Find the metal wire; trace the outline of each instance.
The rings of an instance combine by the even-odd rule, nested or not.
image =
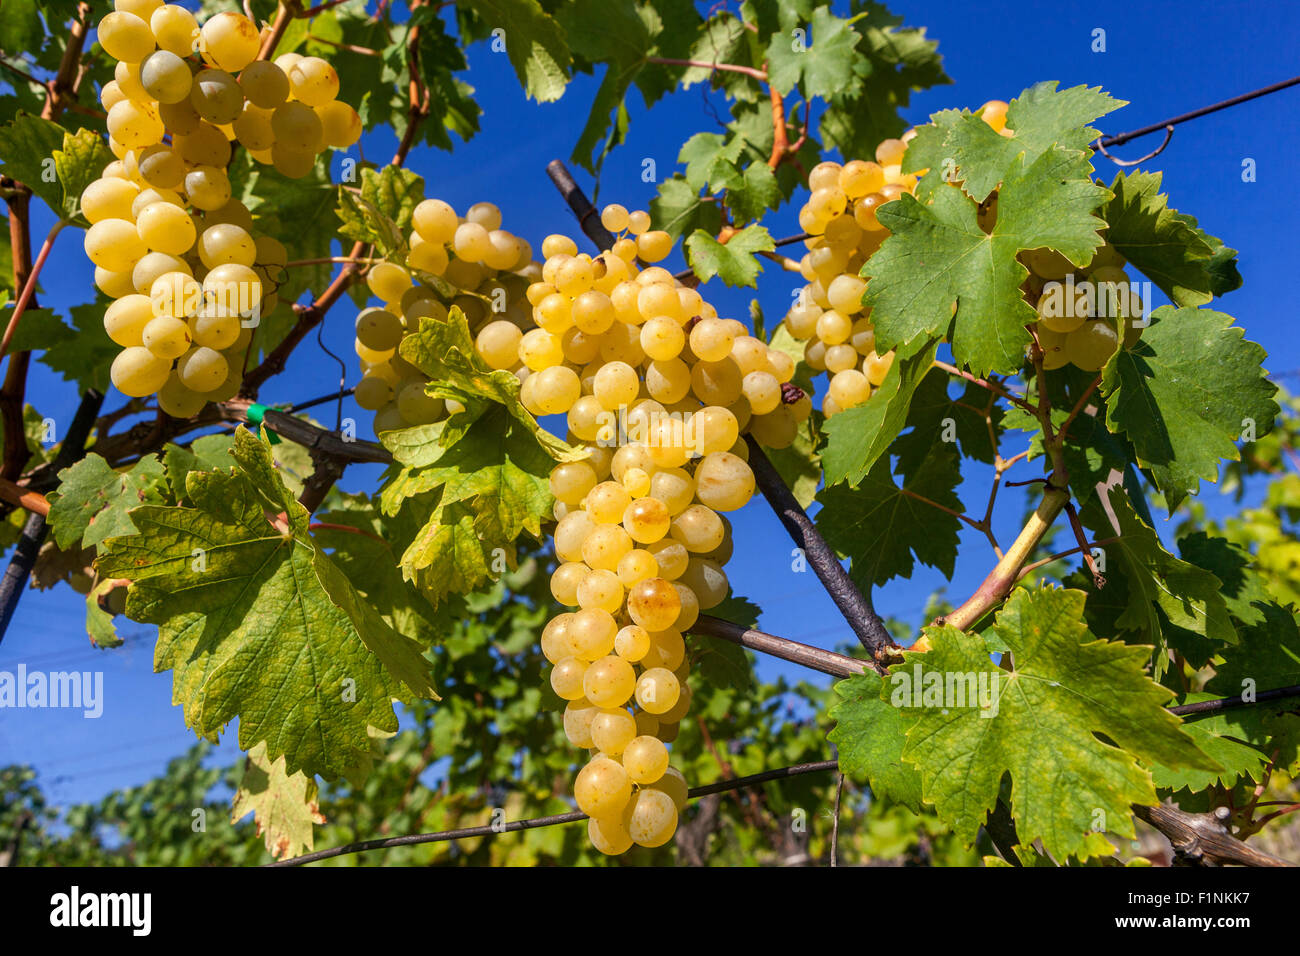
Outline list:
[[[1106,137],[1093,144],[1092,148],[1096,149],[1122,145],[1132,140],[1254,99],[1300,84],[1300,75],[1292,78],[1264,87],[1134,130]]]
[[[339,364],[341,372],[339,383],[339,392],[337,398],[335,432],[341,432],[343,394],[347,389],[346,383],[347,369],[345,362],[328,348],[323,341],[323,333],[325,321],[318,323],[316,336],[319,347]]]

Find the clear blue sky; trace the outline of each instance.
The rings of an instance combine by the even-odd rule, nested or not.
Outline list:
[[[937,39],[953,84],[917,96],[907,118],[920,123],[936,109],[1010,98],[1035,81],[1098,85],[1132,104],[1102,122],[1106,134],[1134,128],[1291,76],[1295,72],[1294,39],[1300,32],[1300,5],[1274,0],[1241,8],[1206,2],[1095,2],[1085,6],[989,2],[979,4],[893,0],[890,8]],[[144,782],[195,739],[170,701],[171,674],[152,674],[153,629],[119,619],[128,644],[119,650],[99,653],[87,643],[81,597],[65,589],[26,593],[0,650],[0,669],[102,669],[106,696],[105,714],[94,722],[68,711],[8,711],[0,719],[0,763],[33,763],[53,801],[64,803],[95,799],[112,789]],[[1196,216],[1204,228],[1238,249],[1246,285],[1221,303],[1271,355],[1266,366],[1276,372],[1300,367],[1300,353],[1284,293],[1294,282],[1300,219],[1296,157],[1300,152],[1300,89],[1293,89],[1181,126],[1167,150],[1147,166],[1163,170],[1172,206]],[[569,156],[599,79],[578,78],[560,102],[542,107],[525,100],[506,60],[481,44],[469,52],[469,76],[483,110],[481,134],[451,155],[424,147],[413,151],[410,166],[427,178],[428,191],[462,210],[474,201],[491,200],[503,209],[506,226],[539,246],[542,237],[557,230],[578,236],[575,223],[543,172],[549,159]],[[761,628],[828,648],[844,641],[849,633],[812,573],[791,573],[788,539],[764,502],[757,498],[736,520],[737,548],[728,570],[735,590],[763,606]],[[671,175],[680,144],[693,132],[715,128],[699,88],[667,98],[648,113],[633,92],[629,141],[607,160],[601,199],[645,209],[656,187],[640,180],[643,157],[653,157],[662,176]],[[913,580],[892,582],[875,595],[881,613],[917,622],[930,592],[945,585],[956,600],[974,588],[991,563],[979,533],[968,533],[953,584],[923,566]],[[81,249],[79,232],[61,237],[45,273],[43,304],[65,309],[90,297],[92,270]],[[263,402],[295,401],[327,392],[335,370],[310,339],[296,353],[287,372],[264,387]],[[28,397],[44,415],[70,421],[77,399],[67,384],[35,362]],[[769,317],[782,315],[797,276],[769,270],[760,280],[760,299]],[[333,351],[351,357],[353,308],[346,301],[328,318],[325,336]],[[723,314],[746,317],[750,291],[705,290]],[[1014,533],[1024,499],[1010,491],[1000,498],[996,524],[1004,537]],[[989,486],[985,470],[969,467],[962,495],[979,508]],[[364,139],[367,157],[383,162],[392,154],[394,138],[382,132]],[[377,469],[356,467],[339,484],[348,491],[372,488]],[[798,232],[794,211],[786,208],[768,220],[774,236]],[[1116,151],[1123,157],[1141,156],[1159,144],[1152,136]],[[1240,170],[1244,159],[1255,160],[1258,181],[1243,184]],[[794,670],[765,659],[759,669],[765,678]],[[1091,52],[1092,30],[1106,30],[1107,52]],[[233,726],[219,757],[228,762],[236,754]],[[33,228],[41,236],[51,221],[42,209]],[[1099,174],[1110,180],[1115,168],[1099,156]],[[349,403],[344,412],[366,423],[370,417]],[[1039,473],[1034,466],[1020,466],[1022,479]],[[591,193],[590,177],[577,178]]]

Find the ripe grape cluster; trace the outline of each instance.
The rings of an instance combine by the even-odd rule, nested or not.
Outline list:
[[[501,228],[501,211],[492,203],[478,202],[461,214],[437,198],[415,206],[406,265],[384,260],[367,269],[366,284],[383,305],[361,310],[356,321],[356,348],[364,371],[355,393],[359,404],[376,412],[375,432],[436,421],[455,409],[426,393],[426,376],[400,355],[400,342],[426,319],[445,319],[453,306],[464,312],[483,363],[518,376],[523,406],[540,418],[562,415],[567,439],[589,454],[552,469],[557,567],[551,578],[552,595],[566,610],[547,623],[541,641],[554,691],[567,702],[563,724],[570,741],[594,753],[575,782],[575,799],[590,816],[589,838],[600,851],[618,855],[635,844],[659,847],[672,837],[688,788],[682,774],[669,766],[668,748],[691,702],[685,635],[702,611],[720,604],[730,589],[723,567],[732,552],[731,528],[724,514],[746,504],[756,487],[741,434],[747,429],[770,445],[786,445],[812,405],[797,390],[790,405],[783,387],[794,373],[794,359],[757,339],[738,321],[720,318],[700,294],[654,264],[672,252],[671,238],[650,226],[648,213],[609,206],[601,219],[618,238],[611,250],[594,257],[580,253],[572,238],[552,234],[541,244],[545,263],[535,262],[530,244]]]
[[[500,321],[519,331],[531,323],[525,293],[530,281],[541,277],[541,265],[533,261],[529,243],[501,228],[502,214],[494,204],[485,201],[470,206],[463,217],[441,199],[428,199],[415,206],[405,265],[389,261],[373,264],[366,273],[368,288],[384,305],[363,309],[356,318],[356,349],[364,371],[354,393],[359,406],[375,412],[375,433],[439,421],[458,408],[458,403],[426,394],[427,376],[398,353],[400,342],[407,335],[417,331],[423,318],[446,319],[451,305],[460,308],[472,326],[482,325],[489,314],[500,314]],[[438,291],[425,281],[432,279],[442,288]]]
[[[156,0],[119,0],[98,25],[98,42],[117,62],[115,77],[100,90],[114,161],[82,192],[82,210],[89,224],[84,250],[96,266],[95,285],[114,300],[103,318],[108,336],[123,349],[112,364],[111,380],[122,393],[138,398],[157,392],[160,409],[174,417],[190,417],[207,402],[234,397],[257,318],[275,307],[280,274],[288,259],[283,245],[272,237],[255,235],[253,217],[245,205],[233,197],[227,169],[237,143],[255,159],[295,178],[309,173],[322,149],[352,146],[362,133],[358,114],[336,98],[340,81],[326,60],[286,53],[273,63],[256,59],[263,38],[253,22],[239,13],[219,13],[200,25],[186,8]]]
[[[540,418],[562,415],[568,442],[587,450],[587,458],[558,464],[551,473],[558,566],[551,577],[551,593],[567,610],[548,621],[541,639],[553,690],[567,702],[563,722],[569,741],[593,753],[575,781],[574,798],[590,818],[589,838],[602,853],[620,854],[635,844],[654,848],[671,839],[688,790],[684,777],[669,765],[668,749],[691,702],[685,634],[703,611],[718,605],[730,591],[724,567],[732,552],[731,527],[724,514],[746,505],[755,489],[744,431],[773,447],[788,445],[812,406],[799,390],[789,390],[795,360],[751,335],[740,321],[720,317],[699,293],[656,264],[673,250],[669,234],[650,228],[650,215],[611,204],[602,211],[601,221],[617,238],[611,249],[596,256],[581,254],[571,237],[551,234],[541,245],[545,263],[537,264],[527,243],[500,229],[500,210],[488,203],[475,204],[462,217],[440,200],[426,200],[415,208],[408,268],[385,262],[369,271],[370,289],[388,304],[358,316],[357,349],[367,369],[356,396],[363,405],[378,408],[377,429],[415,420],[400,403],[419,380],[392,349],[418,325],[411,312],[438,317],[455,304],[467,315],[477,353],[488,367],[516,374],[524,407]],[[439,292],[418,292],[431,274],[442,280]]]
[[[890,234],[877,217],[877,209],[905,193],[912,194],[923,171],[906,174],[900,169],[914,130],[882,142],[877,147],[875,161],[822,162],[809,173],[810,196],[800,212],[799,223],[809,236],[800,266],[805,281],[783,322],[793,338],[806,342],[804,359],[811,369],[831,376],[821,409],[826,416],[864,403],[884,380],[893,362],[893,352],[877,354],[870,310],[861,302],[868,282],[859,276],[863,266]],[[1051,370],[1069,363],[1088,371],[1098,371],[1120,345],[1131,348],[1141,335],[1142,300],[1130,292],[1125,260],[1110,244],[1103,245],[1088,264],[1078,270],[1061,255],[1047,248],[1022,252],[1018,258],[1030,271],[1021,289],[1027,301],[1039,310],[1034,335],[1044,354],[1044,368]],[[1003,137],[1015,135],[1006,127],[1008,103],[990,100],[975,112]],[[978,223],[985,232],[991,232],[997,217],[997,192],[979,206]]]
[[[673,243],[667,234],[650,228],[649,214],[612,205],[602,210],[601,221],[617,238],[611,249],[594,258],[580,253],[571,238],[555,235],[544,240],[542,276],[527,289],[534,327],[523,331],[501,319],[481,328],[475,345],[489,366],[512,369],[522,378],[521,399],[534,415],[566,415],[568,440],[590,450],[587,459],[556,465],[549,481],[556,503],[555,549],[560,563],[551,580],[552,595],[568,610],[549,621],[541,637],[554,691],[567,702],[563,723],[569,741],[593,754],[574,782],[577,805],[590,816],[589,839],[601,853],[620,854],[634,845],[658,847],[673,837],[687,782],[669,764],[668,749],[691,702],[685,633],[730,591],[724,567],[732,552],[731,528],[723,513],[742,508],[756,490],[743,432],[773,446],[786,446],[812,407],[801,392],[784,389],[794,372],[794,359],[751,335],[740,321],[720,317],[699,293],[654,264],[669,255]]]

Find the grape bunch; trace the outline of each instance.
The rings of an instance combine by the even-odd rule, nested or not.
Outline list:
[[[421,319],[447,319],[449,307],[459,307],[472,327],[483,325],[490,315],[518,331],[532,324],[525,294],[529,283],[541,277],[541,265],[533,261],[531,245],[501,228],[501,212],[493,203],[481,202],[470,206],[463,217],[441,199],[427,199],[415,206],[405,266],[388,260],[370,266],[365,277],[370,290],[384,305],[364,309],[357,315],[355,349],[361,361],[363,374],[354,392],[359,406],[375,412],[375,433],[436,422],[458,409],[458,403],[426,394],[427,377],[398,353],[401,339],[419,329]]]
[[[806,342],[803,360],[816,372],[827,371],[831,380],[821,408],[826,417],[864,403],[883,381],[893,362],[893,353],[877,354],[869,310],[861,302],[867,283],[858,273],[888,235],[888,229],[877,220],[876,211],[884,204],[914,190],[919,176],[901,173],[901,165],[911,134],[899,139],[886,139],[876,149],[876,161],[853,160],[842,165],[831,160],[818,164],[809,174],[810,195],[799,214],[800,225],[810,237],[804,241],[808,251],[800,261],[801,274],[807,282],[784,319],[786,328],[795,339]]]
[[[635,844],[655,848],[672,839],[687,790],[684,778],[669,766],[668,749],[691,702],[684,636],[701,613],[722,601],[730,589],[723,567],[732,550],[730,528],[722,514],[745,505],[756,487],[740,432],[743,425],[784,408],[780,386],[794,371],[789,357],[748,336],[741,323],[720,318],[698,293],[650,262],[663,260],[673,245],[667,234],[648,229],[649,215],[611,205],[602,212],[602,223],[619,237],[611,251],[594,258],[579,254],[571,238],[553,235],[544,241],[542,279],[527,289],[536,327],[520,335],[496,322],[480,331],[476,345],[487,364],[500,367],[522,362],[521,400],[536,416],[566,414],[569,439],[590,449],[588,459],[557,465],[549,478],[558,520],[553,537],[559,566],[551,576],[552,595],[569,610],[551,619],[542,633],[542,650],[552,666],[550,685],[567,704],[563,723],[569,741],[593,753],[575,780],[574,799],[589,816],[589,840],[603,854],[621,854]]]
[[[273,309],[287,250],[275,238],[255,235],[252,213],[233,195],[227,170],[236,144],[287,176],[305,176],[325,147],[347,148],[359,139],[362,124],[354,109],[336,100],[339,77],[324,59],[286,54],[273,63],[256,59],[263,38],[253,22],[239,13],[219,13],[200,25],[186,8],[156,0],[121,0],[98,24],[98,43],[118,61],[114,78],[100,90],[114,159],[82,193],[82,211],[90,224],[84,242],[100,290],[114,300],[103,316],[107,334],[122,349],[110,369],[114,386],[133,398],[158,393],[159,408],[174,417],[191,417],[207,403],[235,396],[257,318]]]
[[[787,446],[811,411],[811,401],[790,383],[795,359],[757,338],[738,320],[723,318],[699,293],[656,264],[673,250],[670,235],[652,228],[648,213],[610,204],[600,220],[617,237],[611,249],[596,256],[581,254],[572,238],[552,234],[541,244],[546,263],[519,271],[531,277],[523,308],[473,324],[476,351],[490,368],[512,371],[521,381],[520,401],[538,418],[563,415],[567,440],[589,451],[585,459],[557,464],[549,478],[555,504],[554,544],[559,565],[551,577],[552,595],[566,610],[548,621],[541,640],[553,690],[567,702],[563,721],[568,740],[592,754],[575,781],[574,796],[589,820],[589,839],[601,853],[621,854],[635,844],[655,848],[672,839],[688,788],[683,776],[669,765],[668,748],[692,702],[685,636],[702,612],[718,605],[730,591],[724,567],[732,552],[731,527],[724,513],[743,507],[756,490],[743,432],[774,448]]]
[[[1052,250],[1038,249],[1020,254],[1020,260],[1031,272],[1022,288],[1027,300],[1036,305],[1038,317],[1033,331],[1043,353],[1043,368],[1049,371],[1071,363],[1083,371],[1099,372],[1119,347],[1131,348],[1138,343],[1144,327],[1142,299],[1131,289],[1130,279],[1124,268],[1127,260],[1108,242],[1098,249],[1089,263],[1077,269],[1064,257]]]
[[[826,416],[864,403],[883,382],[893,362],[893,352],[877,354],[870,310],[861,302],[868,282],[859,276],[863,266],[890,234],[877,217],[877,209],[905,193],[913,194],[921,172],[906,174],[900,168],[915,131],[910,130],[900,138],[883,140],[877,147],[875,161],[822,162],[809,173],[810,196],[800,212],[799,223],[809,236],[800,266],[806,284],[785,317],[785,327],[795,339],[806,342],[804,360],[812,370],[831,376],[821,409]],[[1046,248],[1024,251],[1018,257],[1030,272],[1022,287],[1026,300],[1039,311],[1034,334],[1044,353],[1044,367],[1049,370],[1071,363],[1087,371],[1098,371],[1122,342],[1115,320],[1122,320],[1124,348],[1133,346],[1141,333],[1142,300],[1130,292],[1124,259],[1110,244],[1102,245],[1090,263],[1078,270],[1058,253]],[[990,100],[975,112],[1002,137],[1015,135],[1006,126],[1008,103]],[[996,191],[979,208],[977,220],[984,232],[991,232],[997,217]]]

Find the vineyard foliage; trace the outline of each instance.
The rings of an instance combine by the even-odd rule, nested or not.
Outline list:
[[[687,135],[648,207],[654,227],[678,242],[700,290],[779,283],[784,249],[764,222],[774,211],[821,202],[807,182],[826,158],[872,160],[899,141],[898,190],[864,221],[884,239],[843,273],[867,280],[855,303],[875,334],[869,399],[807,411],[782,442],[754,433],[863,593],[880,595],[922,565],[953,575],[963,522],[989,535],[987,469],[1033,471],[1023,532],[989,551],[989,576],[976,593],[922,622],[889,622],[900,645],[883,655],[840,648],[866,668],[834,685],[758,680],[750,653],[709,636],[688,637],[691,711],[675,731],[671,763],[692,786],[836,755],[846,790],[827,774],[702,799],[681,815],[675,846],[631,850],[628,862],[768,863],[826,859],[835,823],[840,857],[969,864],[994,851],[984,830],[990,814],[1009,814],[1017,840],[1059,863],[1131,860],[1136,807],[1172,798],[1186,811],[1230,806],[1236,834],[1251,837],[1271,820],[1260,794],[1286,794],[1300,768],[1300,720],[1290,700],[1181,719],[1168,706],[1300,684],[1297,410],[1267,377],[1264,351],[1225,309],[1242,281],[1233,249],[1166,202],[1159,171],[1097,172],[1090,146],[1126,104],[1100,88],[1036,83],[1009,100],[1001,127],[971,108],[938,111],[900,143],[912,92],[948,84],[934,40],[875,3],[745,0],[733,10],[668,0],[468,0],[456,3],[250,3],[259,22],[284,28],[272,51],[329,59],[363,126],[403,144],[386,166],[358,147],[324,153],[294,178],[236,148],[227,170],[233,193],[290,261],[248,347],[242,398],[249,400],[324,311],[366,307],[373,289],[337,261],[359,243],[366,264],[415,262],[415,209],[434,196],[444,156],[480,126],[465,50],[499,44],[530,100],[556,101],[581,73],[601,78],[568,160],[595,177],[618,153],[634,113],[701,84],[726,101],[720,129]],[[216,416],[169,424],[142,399],[100,425],[84,457],[54,474],[55,448],[41,442],[42,395],[24,393],[14,363],[42,362],[78,391],[107,390],[117,346],[103,329],[104,294],[59,311],[29,304],[9,348],[2,476],[47,492],[50,534],[33,575],[38,587],[87,583],[87,631],[106,654],[139,624],[157,626],[154,668],[172,673],[172,698],[197,736],[214,743],[237,721],[243,767],[212,770],[202,743],[148,785],[57,815],[29,770],[7,768],[0,825],[24,863],[245,864],[356,840],[566,812],[575,763],[538,640],[553,609],[554,468],[589,456],[563,424],[533,414],[519,375],[487,362],[477,341],[493,302],[426,270],[411,271],[441,307],[404,333],[398,352],[449,414],[377,433],[392,460],[378,486],[300,503],[321,459],[257,426],[215,430]],[[115,77],[113,57],[69,28],[70,16],[95,25],[111,3],[6,2],[0,56],[15,68],[0,99],[0,181],[14,226],[0,241],[0,327],[19,300],[29,198],[67,227],[69,248],[89,225],[80,196],[113,159],[96,96]],[[1112,255],[1169,304],[1088,325],[1111,344],[1096,363],[1054,355],[1040,305],[1045,261],[1081,278]],[[571,826],[387,851],[393,863],[573,864],[603,861]],[[748,330],[791,362],[785,382],[823,393],[826,347],[755,311]],[[1262,503],[1213,521],[1197,498],[1214,481],[1239,497],[1266,481]],[[756,625],[763,597],[732,595],[709,613],[742,626]],[[17,544],[26,513],[12,508],[0,532],[5,547]],[[553,233],[578,234],[557,198]],[[198,21],[241,5],[203,0]],[[320,301],[341,274],[349,299]],[[207,814],[203,840],[189,826],[193,809]],[[953,679],[972,696],[952,704]]]

